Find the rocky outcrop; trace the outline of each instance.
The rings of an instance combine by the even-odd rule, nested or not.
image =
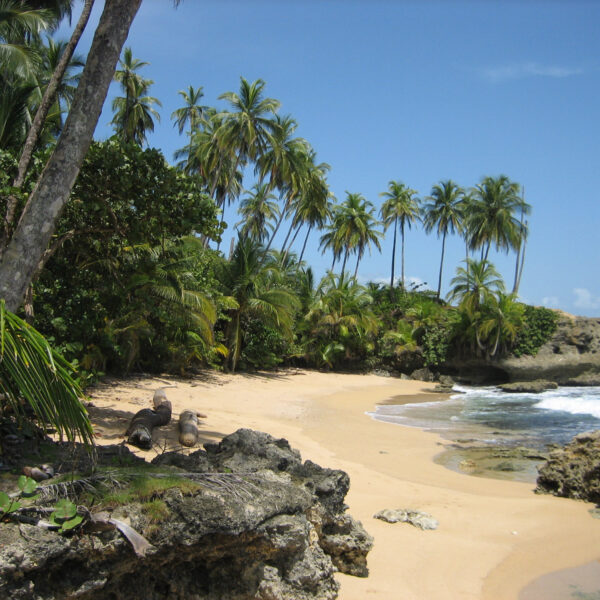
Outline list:
[[[519,358],[512,356],[496,360],[472,359],[467,360],[453,359],[446,364],[446,368],[461,381],[475,384],[547,380],[562,385],[600,385],[600,318],[575,317],[564,313],[560,313],[556,331],[548,342],[543,345],[535,356],[524,355]]]
[[[545,391],[558,388],[558,384],[554,382],[543,380],[534,380],[536,381],[507,383],[499,385],[498,388],[503,391],[509,393],[541,393]]]
[[[178,467],[200,486],[195,492],[184,492],[178,487],[169,488],[161,497],[165,515],[160,523],[153,522],[141,504],[131,503],[116,509],[112,516],[128,523],[147,538],[153,547],[143,558],[137,557],[126,540],[115,531],[84,531],[69,537],[31,525],[4,523],[0,529],[0,597],[15,599],[146,600],[180,599],[213,600],[286,600],[333,599],[337,597],[338,585],[333,576],[336,570],[360,576],[367,576],[366,556],[372,545],[372,539],[360,524],[347,514],[344,499],[349,487],[349,479],[345,472],[323,468],[309,461],[303,462],[298,452],[291,449],[287,441],[249,430],[240,430],[217,444],[187,456],[173,453],[164,454],[154,461],[156,465]]]
[[[540,468],[536,491],[542,493],[548,493],[558,496],[579,499],[597,503],[600,503],[600,431],[594,431],[580,434],[574,437],[572,441],[563,448],[551,452],[547,462]]]

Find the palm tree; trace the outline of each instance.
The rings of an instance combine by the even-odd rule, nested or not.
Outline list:
[[[259,174],[261,182],[268,176],[270,189],[278,188],[281,198],[285,200],[280,216],[266,249],[268,251],[283,221],[289,214],[295,201],[300,197],[307,181],[311,157],[309,144],[302,138],[292,137],[297,125],[296,121],[289,116],[282,117],[276,116],[274,120],[275,126],[268,140],[268,144],[257,162],[256,170]],[[287,236],[284,245],[287,243]]]
[[[504,283],[501,277],[492,264],[486,260],[477,261],[472,259],[466,259],[467,269],[459,266],[456,276],[452,279],[451,284],[453,287],[448,296],[449,302],[458,301],[462,309],[470,313],[474,313],[492,297],[494,291],[499,292],[504,292]]]
[[[2,245],[0,263],[0,297],[4,298],[8,310],[16,310],[20,304],[49,242],[91,141],[108,87],[113,76],[118,57],[130,27],[142,0],[113,0],[105,4],[72,105],[62,133],[33,192],[29,197],[10,241]],[[39,228],[39,223],[44,223],[44,227]]]
[[[249,236],[261,245],[267,237],[269,231],[274,229],[273,221],[279,217],[279,207],[275,201],[276,197],[269,189],[268,185],[263,183],[254,185],[248,195],[243,198],[238,211],[243,220],[235,226],[243,225],[239,233],[245,238]]]
[[[517,249],[524,235],[522,226],[515,214],[520,213],[529,214],[531,208],[519,195],[519,185],[509,180],[507,176],[501,175],[497,177],[486,177],[473,189],[473,202],[471,203],[467,223],[469,234],[471,249],[481,248],[481,258],[487,260],[492,243],[499,250]]]
[[[170,117],[175,121],[174,126],[177,126],[179,133],[182,134],[187,124],[189,124],[189,135],[196,130],[201,120],[204,119],[208,107],[199,104],[200,99],[204,96],[202,85],[196,89],[190,85],[187,90],[181,90],[177,93],[183,98],[184,106],[175,110]]]
[[[293,338],[293,317],[300,305],[295,293],[281,284],[277,267],[271,262],[263,260],[264,252],[258,244],[249,238],[244,239],[240,236],[229,262],[221,275],[221,280],[225,293],[233,299],[236,307],[229,310],[230,321],[227,326],[226,334],[229,353],[229,368],[235,372],[241,353],[244,340],[244,331],[243,322],[245,318],[254,318],[271,327],[276,329],[289,339]]]
[[[269,135],[277,128],[271,116],[275,114],[281,104],[277,100],[263,97],[265,82],[259,79],[251,83],[241,76],[239,95],[229,91],[218,97],[230,104],[232,111],[221,113],[223,120],[222,140],[237,156],[236,164],[233,170],[237,171],[238,166],[244,165],[247,160],[254,160],[265,151]]]
[[[188,133],[189,141],[187,147],[182,152],[189,157],[192,147],[192,136],[202,122],[206,115],[208,108],[209,107],[199,104],[200,100],[203,96],[203,87],[201,86],[196,89],[191,84],[187,90],[181,90],[177,93],[183,98],[184,106],[175,110],[170,116],[178,130],[180,135],[184,132],[186,125],[190,124]]]
[[[426,203],[422,208],[424,216],[423,221],[426,233],[436,229],[438,237],[442,236],[442,248],[438,284],[437,297],[440,298],[446,237],[448,232],[453,233],[460,230],[462,226],[462,201],[463,191],[453,180],[446,180],[434,185]]]
[[[146,143],[146,131],[154,131],[154,119],[160,120],[160,116],[152,105],[163,106],[159,100],[146,94],[154,81],[141,77],[137,71],[141,68],[150,64],[133,58],[131,48],[125,48],[123,59],[119,62],[121,69],[116,71],[114,79],[120,83],[124,95],[114,98],[112,108],[115,114],[111,122],[118,136],[125,142],[134,142],[141,146]]]
[[[32,46],[28,42],[40,35],[43,30],[48,29],[52,22],[52,13],[47,10],[42,10],[25,5],[18,0],[0,0],[0,67],[0,79],[5,86],[7,78],[29,78],[34,74],[39,62],[39,57]]]
[[[305,344],[306,355],[321,364],[326,364],[331,367],[338,357],[351,358],[353,353],[366,351],[373,344],[366,339],[377,331],[379,323],[372,309],[373,299],[366,288],[358,283],[355,277],[347,277],[343,271],[339,276],[329,272],[321,281],[315,295],[315,299],[305,318],[308,328]]]
[[[301,261],[304,255],[310,233],[315,226],[319,229],[323,228],[332,215],[331,201],[333,197],[326,180],[326,174],[330,167],[327,163],[314,164],[314,159],[311,159],[305,187],[296,212],[295,219],[297,223],[297,231],[296,236],[303,224],[309,225],[307,231],[303,244],[299,260]],[[295,235],[290,244],[291,248],[295,239]]]
[[[360,194],[346,191],[347,196],[336,216],[334,224],[337,230],[337,235],[344,249],[344,257],[342,265],[342,273],[344,273],[347,260],[350,253],[356,252],[358,256],[355,271],[355,276],[361,259],[365,249],[370,247],[371,243],[380,249],[379,238],[381,234],[375,228],[378,224],[374,216],[374,209],[372,203],[368,201]]]
[[[13,184],[16,188],[22,186],[30,163],[33,152],[41,133],[48,114],[58,94],[58,104],[60,109],[61,97],[67,99],[67,108],[69,108],[74,95],[74,89],[69,89],[69,79],[68,70],[77,63],[83,67],[82,60],[73,58],[76,47],[89,19],[95,0],[86,0],[78,21],[72,33],[68,43],[57,47],[58,52],[48,56],[48,67],[52,69],[49,79],[24,144],[18,166],[18,172]],[[57,22],[66,14],[71,18],[71,8],[72,0],[59,0],[52,3]],[[62,116],[60,125],[62,131]]]
[[[394,230],[390,287],[393,288],[394,282],[394,274],[396,247],[396,236],[398,225],[400,223],[401,237],[401,274],[402,288],[405,289],[405,229],[406,225],[410,229],[413,223],[419,220],[419,201],[416,197],[417,192],[407,187],[401,182],[392,180],[388,183],[389,187],[388,191],[381,194],[386,199],[381,208],[381,216],[384,226],[384,232],[393,224]]]
[[[326,232],[321,236],[320,241],[319,248],[324,254],[326,250],[331,250],[333,254],[331,269],[332,272],[336,262],[340,257],[344,249],[342,240],[339,231],[339,227],[342,217],[341,212],[341,205],[335,204],[331,209],[330,221],[326,228]]]
[[[504,351],[515,342],[522,328],[524,317],[524,305],[517,302],[515,294],[508,294],[498,293],[497,297],[492,297],[479,321],[477,329],[477,340],[481,349],[485,348],[489,356],[493,356]],[[482,343],[487,341],[487,347]]]

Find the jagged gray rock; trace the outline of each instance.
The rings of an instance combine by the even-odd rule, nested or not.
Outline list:
[[[367,576],[366,557],[373,540],[346,511],[344,500],[349,484],[348,476],[341,471],[326,469],[308,461],[303,463],[298,452],[290,448],[287,441],[249,430],[239,430],[218,444],[186,456],[171,453],[160,456],[152,462],[162,465],[175,465],[191,473],[219,473],[227,485],[206,487],[193,494],[184,494],[177,488],[168,489],[161,498],[168,510],[168,517],[158,525],[151,523],[141,504],[133,503],[117,509],[112,516],[126,522],[148,538],[155,548],[143,558],[137,558],[126,540],[115,531],[76,534],[69,537],[26,524],[4,523],[0,529],[0,597],[15,599],[59,600],[161,600],[165,599],[226,600],[284,600],[335,599],[339,587],[333,576],[336,569],[354,575]]]
[[[548,493],[558,496],[579,499],[597,503],[600,503],[600,431],[593,431],[580,434],[574,437],[572,441],[564,447],[551,452],[547,462],[540,467],[537,483],[536,493]]]

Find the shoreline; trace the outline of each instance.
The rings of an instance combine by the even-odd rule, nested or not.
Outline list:
[[[120,443],[129,418],[139,409],[150,405],[153,391],[164,386],[175,415],[187,407],[208,414],[200,424],[201,438],[196,449],[242,427],[257,429],[288,440],[303,456],[325,467],[344,469],[350,476],[349,511],[376,540],[368,559],[371,574],[365,580],[339,574],[341,600],[378,599],[432,599],[515,600],[526,585],[544,574],[593,562],[600,556],[600,523],[587,514],[591,504],[533,494],[531,484],[474,477],[451,470],[433,461],[447,443],[439,434],[379,421],[367,415],[379,404],[403,396],[413,401],[428,394],[427,383],[365,375],[328,374],[297,369],[278,373],[229,375],[211,372],[193,380],[156,377],[109,380],[91,390],[91,416],[101,437],[99,443]],[[430,513],[441,523],[437,531],[421,531],[404,523],[392,525],[371,518],[383,508],[412,508]],[[157,431],[157,447],[168,449],[177,446],[175,428]],[[138,453],[152,458],[152,451]]]

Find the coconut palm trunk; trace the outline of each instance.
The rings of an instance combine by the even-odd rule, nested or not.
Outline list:
[[[5,299],[7,308],[14,312],[21,304],[26,290],[55,229],[56,223],[62,213],[92,138],[108,89],[113,77],[118,59],[132,22],[141,4],[141,0],[113,0],[105,4],[72,105],[59,140],[34,189],[28,200],[12,237],[0,262],[0,297]]]
[[[61,82],[81,36],[86,26],[94,4],[94,0],[85,0],[82,12],[68,43],[65,47],[58,64],[49,82],[28,133],[18,165],[18,173],[12,186],[19,188],[22,186],[36,144],[46,119],[49,110],[54,102],[57,90]]]
[[[438,283],[437,298],[440,299],[442,279],[443,266],[445,251],[445,241],[447,233],[447,230],[444,230],[442,241],[442,249],[440,267]]]
[[[312,229],[312,224],[310,224],[308,229],[307,234],[306,234],[302,249],[299,259],[301,262],[306,248],[308,239]]]
[[[401,268],[402,288],[404,292],[405,290],[405,237],[404,226],[404,222],[402,219],[401,224]]]
[[[393,246],[392,252],[391,269],[391,273],[390,286],[391,290],[394,286],[395,272],[395,258],[396,254],[397,232],[397,219],[395,219],[394,227]]]
[[[49,82],[28,133],[19,161],[17,175],[13,182],[13,187],[21,188],[24,182],[26,173],[30,163],[32,155],[47,117],[49,110],[54,102],[57,90],[68,66],[78,42],[89,19],[94,0],[86,0],[82,13],[68,43],[65,47],[58,64]],[[14,195],[10,195],[7,200],[7,206],[5,216],[5,223],[4,238],[1,244],[0,257],[16,216],[17,199]]]

